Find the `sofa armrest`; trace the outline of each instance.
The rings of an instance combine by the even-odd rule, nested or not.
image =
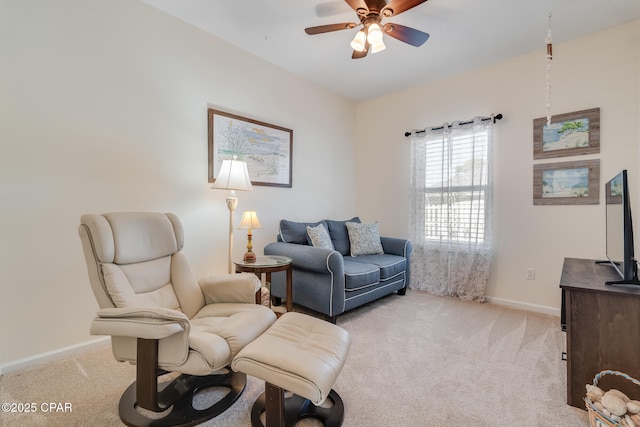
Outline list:
[[[337,251],[328,249],[305,245],[281,242],[272,242],[265,246],[264,251],[265,255],[277,255],[286,256],[293,259],[292,264],[294,268],[312,272],[328,274],[332,272],[336,274],[343,274],[344,270],[344,263],[342,255]]]
[[[242,273],[240,274],[231,274],[213,275],[202,278],[198,282],[205,297],[205,304],[220,303],[255,303],[255,295],[261,286],[260,280],[253,273]]]
[[[412,244],[410,240],[398,238],[386,237],[380,237],[381,242],[385,254],[388,254],[402,256],[409,259],[412,251]]]
[[[90,332],[94,335],[107,335],[121,337],[152,339],[162,339],[178,333],[184,332],[188,334],[190,327],[189,320],[184,313],[174,310],[158,308],[106,308],[98,311],[97,316],[91,324]]]

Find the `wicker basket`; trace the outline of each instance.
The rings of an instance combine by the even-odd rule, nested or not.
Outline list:
[[[596,409],[591,401],[587,396],[585,399],[586,407],[589,415],[590,427],[618,427],[622,425],[608,417]],[[615,375],[620,376],[639,386],[640,386],[640,381],[637,380],[623,373],[616,371],[607,370],[599,373],[594,377],[593,383],[594,387],[598,385],[598,381],[605,375]]]

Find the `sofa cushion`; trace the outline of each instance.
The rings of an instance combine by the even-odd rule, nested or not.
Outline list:
[[[349,255],[350,251],[350,243],[348,233],[346,226],[346,222],[350,222],[361,223],[359,217],[355,217],[349,220],[340,221],[332,220],[326,220],[324,221],[326,224],[334,246],[335,250],[339,251],[343,255]]]
[[[322,248],[334,250],[333,244],[327,230],[323,224],[319,224],[318,226],[314,227],[308,226],[306,227],[308,238],[312,246]]]
[[[309,223],[311,222],[297,222],[286,220],[280,220],[279,234],[278,238],[282,241],[288,243],[302,244],[306,245],[310,244],[307,233],[306,227],[309,226],[314,227],[324,223],[324,221]]]
[[[377,266],[372,264],[368,264],[364,262],[355,262],[350,258],[345,258],[344,261],[345,283],[345,290],[355,290],[377,285],[380,280],[380,268]]]
[[[363,223],[347,222],[346,225],[350,242],[350,254],[354,257],[363,255],[380,254],[384,253],[380,239],[378,223]]]
[[[380,269],[380,279],[382,282],[405,272],[407,263],[406,258],[397,255],[383,254],[377,254],[375,255],[371,255],[348,258],[350,262],[361,263],[368,266],[374,265]]]

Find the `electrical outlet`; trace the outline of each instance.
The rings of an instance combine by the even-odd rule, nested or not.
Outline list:
[[[529,280],[535,280],[535,269],[533,268],[527,268],[526,271],[526,279]]]

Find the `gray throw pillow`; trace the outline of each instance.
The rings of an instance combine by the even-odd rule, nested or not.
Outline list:
[[[326,225],[335,249],[343,255],[349,255],[350,247],[349,237],[346,226],[346,222],[352,222],[361,223],[359,217],[354,217],[349,220],[340,221],[334,220],[325,220]]]
[[[281,220],[279,230],[279,240],[288,243],[304,244],[305,245],[309,244],[308,237],[306,230],[306,226],[316,226],[322,223],[322,221],[313,223],[307,222],[298,222],[286,220]]]
[[[306,229],[307,233],[312,245],[315,247],[324,248],[333,250],[334,247],[328,232],[323,224],[319,224],[319,225],[315,227],[307,226]]]
[[[349,235],[351,256],[382,254],[384,253],[380,239],[378,223],[363,223],[347,222],[346,227]]]

